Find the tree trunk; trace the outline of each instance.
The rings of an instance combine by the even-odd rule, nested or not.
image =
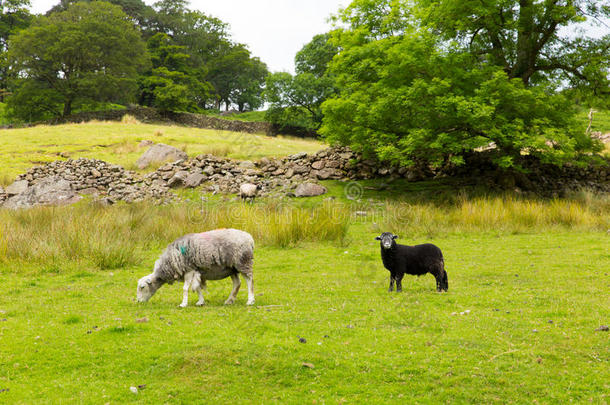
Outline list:
[[[62,117],[66,117],[70,115],[72,111],[72,99],[66,99],[65,104],[64,102],[64,107],[62,115]]]
[[[518,24],[517,53],[517,59],[511,71],[510,78],[520,78],[527,87],[530,78],[534,72],[535,62],[535,48],[537,38],[535,34],[534,7],[533,0],[519,0],[520,10]]]

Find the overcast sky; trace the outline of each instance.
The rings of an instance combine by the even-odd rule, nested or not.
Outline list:
[[[316,35],[330,30],[330,25],[327,21],[329,16],[337,12],[339,8],[347,6],[351,0],[191,0],[189,8],[198,10],[222,20],[230,25],[230,31],[235,42],[247,44],[253,55],[258,57],[267,64],[271,71],[286,71],[294,73],[294,57],[297,52]],[[59,0],[31,0],[33,13],[43,13],[59,2]],[[155,1],[144,0],[146,4],[150,5]]]
[[[247,44],[252,53],[266,63],[271,71],[286,71],[294,73],[294,55],[317,34],[328,32],[331,27],[327,20],[330,15],[336,13],[340,7],[348,6],[351,0],[191,0],[190,7],[220,19],[229,24],[233,40],[237,42]],[[585,25],[585,29],[591,35],[598,37],[610,33],[608,25],[594,21]],[[33,13],[43,13],[59,2],[59,0],[31,0]],[[144,0],[150,6],[155,0]]]

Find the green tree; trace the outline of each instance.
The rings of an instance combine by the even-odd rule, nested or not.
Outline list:
[[[154,11],[152,7],[148,6],[141,0],[104,0],[110,3],[119,6],[132,20],[136,24],[140,27],[143,36],[151,30],[151,26],[154,15]],[[100,1],[98,0],[60,0],[59,3],[52,7],[46,14],[48,16],[54,13],[66,11],[70,4],[86,1],[84,2]]]
[[[245,45],[239,44],[225,43],[220,52],[210,63],[209,79],[214,88],[218,108],[224,103],[227,110],[233,102],[243,109],[247,104],[251,108],[255,108],[263,104],[260,96],[267,71],[266,65],[257,58],[253,58]]]
[[[480,147],[495,145],[498,164],[505,167],[516,165],[519,157],[525,153],[559,165],[583,152],[598,150],[600,145],[588,138],[574,118],[575,107],[557,91],[563,85],[587,87],[601,94],[608,89],[608,36],[598,40],[565,34],[559,29],[584,20],[587,15],[597,17],[608,14],[610,9],[597,7],[596,2],[518,1],[448,1],[356,0],[337,17],[349,28],[336,30],[332,38],[342,49],[331,65],[331,71],[335,72],[341,93],[323,103],[324,123],[321,131],[329,141],[347,144],[361,151],[395,163],[410,165],[420,160],[439,166],[449,160],[460,163],[464,154]]]
[[[118,6],[103,2],[70,4],[65,11],[37,18],[29,28],[21,31],[10,40],[10,53],[13,68],[21,78],[16,94],[7,100],[12,111],[21,118],[42,118],[46,116],[66,116],[70,114],[74,105],[92,102],[126,102],[132,99],[137,88],[137,74],[149,64],[145,46],[132,22]],[[42,109],[49,113],[41,114]]]
[[[211,87],[205,80],[205,68],[192,68],[190,62],[191,57],[186,51],[186,47],[173,44],[171,39],[167,34],[159,33],[149,39],[148,44],[152,65],[152,70],[148,72],[141,78],[139,102],[143,105],[154,106],[164,111],[194,111],[198,109],[198,105],[202,104],[209,95]]]
[[[10,81],[15,78],[11,74],[8,61],[8,43],[9,37],[30,24],[32,17],[28,10],[30,4],[30,0],[5,0],[0,2],[0,102],[4,101]]]
[[[335,78],[328,68],[329,63],[338,52],[338,48],[330,42],[331,34],[322,34],[316,36],[295,55],[295,77],[285,72],[274,73],[267,77],[266,84],[265,96],[270,105],[266,115],[267,119],[281,128],[302,128],[309,132],[315,132],[320,126],[322,122],[321,104],[336,92]]]
[[[238,106],[238,110],[241,112],[248,110],[253,110],[259,108],[263,103],[263,98],[262,93],[266,78],[269,73],[266,64],[256,57],[248,57],[248,59],[244,60],[241,68],[236,77],[234,88],[230,97],[230,101]]]

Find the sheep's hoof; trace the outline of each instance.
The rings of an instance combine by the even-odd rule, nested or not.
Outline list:
[[[194,305],[199,306],[204,306],[205,304],[205,302],[198,302]]]
[[[188,304],[182,303],[178,306],[181,308],[184,308],[188,306],[186,305]]]
[[[234,303],[234,299],[232,298],[230,298],[226,300],[224,304],[227,305],[232,305]]]
[[[254,305],[255,301],[253,298],[252,300],[248,300],[246,305],[250,305],[248,306]]]

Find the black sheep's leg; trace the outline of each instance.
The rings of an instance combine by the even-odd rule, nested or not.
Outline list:
[[[392,273],[390,276],[390,283],[389,287],[388,292],[392,292],[394,288],[394,276]]]
[[[404,274],[398,274],[396,277],[396,291],[398,292],[402,292],[402,281]]]
[[[441,289],[445,291],[448,291],[448,278],[447,273],[444,269],[442,272],[443,280],[443,282],[441,286]]]
[[[442,292],[443,290],[444,283],[443,278],[443,272],[441,269],[441,271],[434,273],[433,274],[436,280],[436,286],[437,292]]]

